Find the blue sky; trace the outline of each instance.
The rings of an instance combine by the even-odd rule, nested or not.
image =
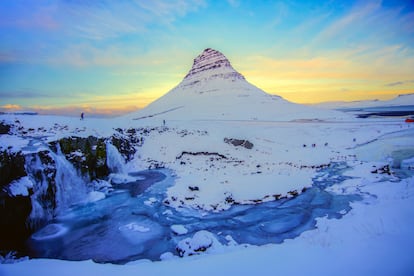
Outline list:
[[[82,111],[99,114],[118,114],[138,109],[164,94],[180,82],[192,65],[192,61],[204,48],[211,47],[221,51],[229,58],[236,70],[244,74],[248,81],[270,93],[280,95],[291,101],[302,103],[338,100],[389,99],[399,94],[414,93],[414,4],[410,1],[209,1],[205,0],[153,1],[102,1],[80,0],[52,1],[32,0],[2,0],[0,4],[0,110],[34,110],[45,113],[77,114]]]

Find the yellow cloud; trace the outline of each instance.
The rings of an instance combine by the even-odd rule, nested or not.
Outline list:
[[[374,53],[369,53],[361,56],[360,53],[355,55],[348,51],[340,51],[332,52],[328,55],[306,59],[291,58],[277,59],[259,55],[247,57],[242,64],[235,64],[235,68],[239,70],[245,76],[247,80],[269,93],[276,94],[294,102],[305,103],[338,100],[359,100],[376,98],[387,99],[399,94],[413,93],[413,84],[408,83],[403,87],[386,86],[386,84],[405,80],[414,79],[414,58],[398,59],[396,53],[402,49],[397,45],[393,47],[384,48]]]
[[[9,111],[20,110],[23,108],[19,105],[13,104],[5,104],[7,105],[0,106],[1,108]]]

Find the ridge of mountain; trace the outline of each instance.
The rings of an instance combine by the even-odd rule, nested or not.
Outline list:
[[[405,106],[414,105],[414,93],[410,93],[408,94],[401,94],[391,99],[387,100],[381,100],[377,99],[371,100],[349,101],[350,102],[344,101],[340,101],[326,102],[314,104],[310,105],[318,108],[335,109],[346,109],[365,108],[384,107],[388,107]]]

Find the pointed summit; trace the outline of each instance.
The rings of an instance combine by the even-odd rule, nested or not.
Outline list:
[[[193,66],[183,80],[199,81],[207,79],[216,78],[233,79],[231,80],[240,79],[244,80],[244,77],[234,69],[231,65],[229,60],[220,52],[211,48],[207,48],[199,55],[194,59]]]
[[[344,116],[340,112],[320,110],[307,106],[292,103],[276,95],[271,95],[251,84],[231,66],[230,62],[220,51],[208,48],[194,59],[193,66],[183,80],[175,87],[163,96],[150,104],[145,108],[132,115],[134,119],[152,118],[156,120],[164,119],[169,120],[244,120],[285,121],[304,119],[324,119]]]

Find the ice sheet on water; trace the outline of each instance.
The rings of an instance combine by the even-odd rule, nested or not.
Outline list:
[[[133,222],[128,224],[120,226],[119,229],[122,232],[131,231],[135,232],[135,231],[144,233],[150,231],[150,228],[143,226],[142,225],[135,222]]]
[[[294,229],[302,224],[302,223],[306,218],[305,214],[301,213],[300,214],[296,214],[289,216],[284,216],[276,220],[269,221],[265,222],[260,225],[261,230],[262,230],[270,234],[278,234],[285,233]]]
[[[35,240],[44,240],[53,239],[58,237],[63,236],[67,233],[69,229],[63,225],[61,224],[49,224],[35,233],[33,234],[31,238]]]
[[[120,225],[118,229],[123,237],[127,239],[129,243],[136,244],[142,244],[154,240],[159,239],[163,234],[163,229],[160,225],[153,221],[147,218],[143,217],[137,217],[137,220],[135,221]]]
[[[105,198],[105,193],[97,191],[92,191],[88,193],[87,201],[89,202],[93,202],[101,200]]]
[[[137,176],[137,177],[122,173],[111,173],[109,176],[109,182],[113,183],[114,184],[123,184],[131,182],[138,180],[142,180],[141,177]]]

